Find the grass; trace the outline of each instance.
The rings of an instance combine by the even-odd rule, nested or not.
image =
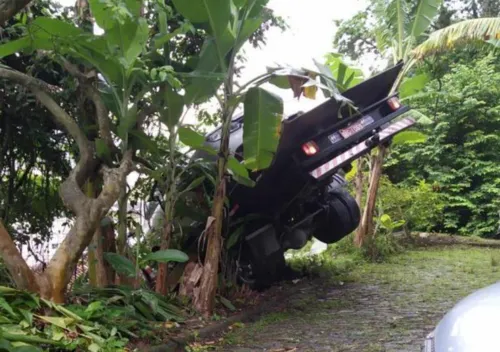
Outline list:
[[[319,256],[310,258],[299,257],[291,263],[297,269],[306,270],[316,279],[311,283],[305,283],[302,291],[287,298],[285,310],[270,313],[257,322],[231,332],[223,338],[230,351],[238,345],[255,347],[259,343],[259,349],[293,344],[302,346],[297,350],[313,350],[318,343],[328,346],[340,345],[343,351],[386,351],[415,350],[415,344],[422,341],[429,328],[435,325],[442,315],[462,298],[478,289],[500,280],[500,254],[498,249],[456,245],[413,249],[390,257],[383,263],[364,262],[357,253],[340,254],[330,251]]]

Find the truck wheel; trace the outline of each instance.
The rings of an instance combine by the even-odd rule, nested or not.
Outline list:
[[[267,257],[265,259],[259,258],[258,262],[255,260],[244,260],[240,262],[239,273],[239,278],[241,282],[248,285],[251,289],[260,291],[269,288],[276,282],[281,280],[286,270],[286,264],[284,254],[282,251],[278,251]]]
[[[344,189],[337,189],[333,192],[330,192],[328,196],[328,204],[327,211],[318,216],[316,229],[313,236],[325,243],[335,243],[355,230],[359,224],[361,215],[359,207],[353,197]]]

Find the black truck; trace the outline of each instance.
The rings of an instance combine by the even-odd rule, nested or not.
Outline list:
[[[306,113],[297,113],[285,118],[277,151],[270,167],[250,175],[256,184],[252,188],[231,181],[227,188],[230,206],[225,214],[231,214],[225,234],[232,233],[231,223],[241,223],[241,219],[253,214],[252,220],[246,221],[237,246],[233,246],[233,254],[237,261],[240,280],[253,286],[267,286],[281,277],[286,267],[284,254],[288,249],[301,249],[314,237],[325,243],[335,243],[356,229],[360,220],[360,210],[354,198],[347,192],[344,172],[349,169],[352,161],[367,153],[378,145],[389,142],[395,134],[412,126],[416,122],[408,117],[393,121],[410,109],[401,104],[396,94],[389,94],[404,64],[399,64],[357,85],[342,94],[358,109],[354,114],[336,100],[332,98]],[[243,157],[243,116],[237,116],[231,121],[230,150],[238,159]],[[220,142],[220,127],[206,136],[206,144],[218,149]],[[193,157],[210,157],[199,151]]]

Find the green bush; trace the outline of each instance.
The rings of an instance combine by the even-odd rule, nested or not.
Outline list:
[[[426,94],[418,94],[408,103],[434,119],[432,124],[420,127],[428,137],[426,143],[394,147],[385,169],[393,182],[413,185],[423,178],[440,192],[445,201],[444,215],[439,231],[465,235],[494,236],[498,228],[500,203],[500,156],[498,152],[500,145],[500,56],[492,53],[486,56],[480,55],[465,64],[453,64],[450,70],[438,80],[433,81],[426,87]]]
[[[405,220],[405,228],[411,231],[430,231],[434,229],[442,227],[444,219],[443,212],[445,204],[443,195],[434,191],[432,186],[424,180],[419,180],[416,185],[408,186],[404,184],[393,184],[385,175],[381,181],[378,200],[378,207],[383,213],[389,215],[392,219]]]

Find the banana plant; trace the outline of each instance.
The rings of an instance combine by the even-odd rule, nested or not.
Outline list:
[[[279,142],[280,130],[283,114],[283,102],[279,97],[263,88],[262,84],[281,76],[299,78],[298,90],[301,94],[305,89],[304,85],[313,79],[306,70],[292,70],[285,68],[275,68],[236,88],[234,82],[234,70],[236,55],[247,40],[259,27],[263,19],[263,10],[268,0],[196,0],[190,1],[172,0],[176,9],[195,26],[205,29],[209,35],[203,45],[200,57],[194,69],[183,82],[185,88],[184,101],[186,105],[202,103],[215,96],[220,105],[221,141],[219,150],[206,150],[217,157],[217,174],[214,200],[211,213],[204,233],[207,239],[207,246],[203,272],[200,282],[199,297],[194,301],[198,303],[198,309],[207,316],[212,313],[217,285],[217,277],[221,247],[221,235],[226,182],[225,175],[228,168],[236,178],[250,184],[248,168],[255,171],[265,169],[270,165]],[[236,108],[244,104],[244,162],[240,163],[228,150],[230,124]],[[193,131],[184,131],[181,141],[195,148],[203,148],[204,138]]]

